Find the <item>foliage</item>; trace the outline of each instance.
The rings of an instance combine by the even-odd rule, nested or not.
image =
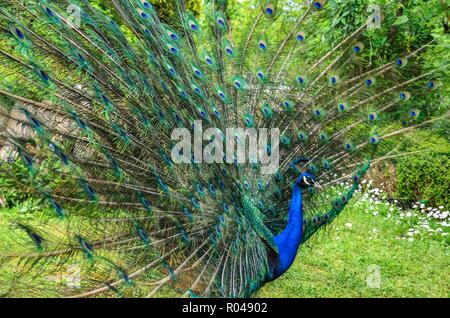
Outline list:
[[[156,0],[151,2],[155,7],[160,17],[163,21],[167,22],[167,20],[172,19],[176,16],[177,12],[176,6],[176,2],[172,0]],[[185,5],[187,10],[192,12],[197,16],[201,10],[201,1],[195,0],[186,0]],[[92,4],[102,9],[106,13],[111,15],[112,10],[111,9],[111,1],[107,0],[91,0]]]
[[[450,175],[448,172],[450,165],[450,154],[432,154],[430,155],[418,155],[400,159],[397,164],[397,174],[398,196],[408,198],[419,198],[431,201],[437,205],[450,206]]]
[[[29,198],[29,196],[21,191],[17,191],[18,187],[17,180],[20,179],[24,179],[28,178],[29,173],[27,167],[20,162],[15,162],[14,164],[10,164],[6,162],[1,162],[0,158],[0,167],[3,169],[8,169],[12,173],[7,176],[3,173],[0,173],[0,200],[2,201],[2,205],[8,207],[13,207],[19,204]],[[12,174],[16,177],[14,179],[8,176]],[[0,170],[1,172],[4,170]]]

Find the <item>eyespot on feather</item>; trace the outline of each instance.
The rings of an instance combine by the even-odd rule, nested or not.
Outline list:
[[[400,100],[405,101],[409,100],[411,98],[411,94],[409,92],[405,91],[401,91],[399,94]]]
[[[361,42],[357,42],[353,47],[353,52],[357,54],[360,54],[364,49],[364,44]]]
[[[312,2],[312,5],[315,10],[322,10],[326,4],[327,2],[327,0],[317,0]]]

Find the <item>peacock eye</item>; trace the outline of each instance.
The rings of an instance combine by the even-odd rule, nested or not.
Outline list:
[[[172,48],[170,49],[172,53],[176,54],[177,52],[176,48]]]
[[[326,4],[327,0],[318,0],[313,2],[313,5],[316,10],[319,10],[323,9],[324,5]]]
[[[272,16],[274,13],[274,6],[272,4],[268,4],[265,9],[265,13],[269,16]]]
[[[53,11],[49,8],[46,8],[46,11],[49,16],[54,16],[54,15]]]
[[[194,70],[196,71],[194,72],[197,77],[202,77],[203,74],[198,70]]]
[[[150,9],[151,8],[151,4],[144,0],[141,0],[141,2],[142,6],[146,9]]]
[[[301,42],[304,41],[305,37],[305,33],[302,31],[303,32],[299,32],[296,37],[297,41]]]
[[[15,31],[16,35],[21,39],[25,38],[24,37],[24,34],[23,33],[20,29],[16,28]]]
[[[261,41],[258,42],[258,45],[261,50],[265,50],[267,48],[267,44],[266,42],[261,40]]]
[[[416,109],[413,109],[409,111],[409,114],[411,118],[415,118],[419,116],[420,111]]]
[[[364,80],[364,83],[366,87],[371,87],[373,86],[375,82],[375,78],[371,77],[372,78],[368,78]]]
[[[48,75],[45,71],[41,70],[39,72],[41,76],[43,79],[43,80],[47,81],[49,80],[49,76]]]

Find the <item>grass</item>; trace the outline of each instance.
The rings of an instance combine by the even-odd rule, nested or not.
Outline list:
[[[413,209],[403,210],[380,199],[378,190],[367,194],[351,204],[335,222],[315,238],[302,247],[293,266],[286,274],[276,281],[268,284],[255,294],[255,297],[400,297],[450,297],[450,269],[449,228],[447,222],[450,215],[442,208],[433,210],[424,206]],[[12,209],[0,209],[0,250],[6,250],[9,241],[10,219],[19,216],[26,218],[41,208],[29,202]],[[0,275],[0,282],[9,280],[14,272],[3,271]],[[378,285],[377,274],[378,269],[380,281]],[[370,288],[368,281],[373,283]]]
[[[293,266],[284,276],[262,288],[254,297],[275,297],[280,298],[303,297],[362,297],[366,298],[381,297],[439,297],[448,298],[450,294],[450,254],[447,223],[448,213],[418,208],[410,211],[403,211],[380,200],[360,200],[360,201],[346,210],[333,225],[308,244],[302,247]],[[376,270],[379,269],[380,279],[377,285]],[[368,281],[376,283],[369,287]]]

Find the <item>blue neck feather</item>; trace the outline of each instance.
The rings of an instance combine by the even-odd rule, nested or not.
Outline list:
[[[287,271],[294,261],[302,239],[303,229],[303,216],[302,193],[299,185],[297,181],[293,188],[293,192],[288,213],[288,222],[284,230],[280,234],[275,237],[275,242],[278,248],[278,261],[273,273],[273,279],[277,278]]]

